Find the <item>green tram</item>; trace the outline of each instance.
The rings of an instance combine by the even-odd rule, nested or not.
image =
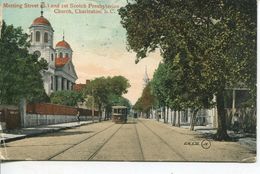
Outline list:
[[[127,118],[128,108],[124,106],[112,106],[112,121],[116,123],[125,123],[127,122]]]

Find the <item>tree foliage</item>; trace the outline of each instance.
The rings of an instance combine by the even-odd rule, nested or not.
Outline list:
[[[151,89],[151,85],[152,84],[148,83],[143,90],[142,93],[141,97],[139,98],[133,107],[133,109],[137,111],[146,113],[148,115],[151,109],[155,106],[157,101],[154,95],[152,94]]]
[[[128,81],[125,77],[121,76],[115,76],[113,77],[106,77],[108,78],[103,77],[97,78],[91,81],[86,87],[84,91],[84,95],[87,96],[93,96],[95,104],[98,106],[99,112],[103,108],[101,107],[106,108],[106,109],[108,113],[111,109],[113,102],[112,104],[112,99],[115,98],[120,97],[124,94],[127,93],[127,89],[131,86],[130,85]]]
[[[82,92],[72,91],[68,90],[66,91],[57,91],[52,93],[50,97],[51,103],[63,105],[72,106],[77,106],[78,102],[84,102],[84,97]]]
[[[43,86],[42,77],[40,72],[46,69],[47,65],[46,61],[42,59],[38,60],[36,56],[28,53],[28,49],[30,45],[28,41],[28,35],[24,33],[20,27],[16,28],[11,25],[8,26],[4,21],[1,32],[0,45],[0,56],[1,54],[0,63],[0,104],[17,104],[21,98],[25,98],[30,101],[35,100],[40,100],[40,98],[46,97],[46,95]]]
[[[159,49],[163,58],[165,63],[173,66],[175,82],[181,83],[182,90],[178,91],[180,88],[173,85],[171,93],[174,96],[170,99],[179,98],[179,100],[188,99],[184,103],[197,108],[206,105],[211,97],[215,94],[218,113],[218,130],[216,138],[220,140],[228,139],[226,127],[224,108],[224,95],[223,91],[228,87],[233,87],[241,85],[249,88],[255,97],[256,81],[256,0],[245,1],[241,0],[195,0],[191,1],[173,0],[134,0],[118,11],[122,19],[121,23],[127,31],[127,35],[128,49],[136,52],[136,62],[146,57],[148,53]],[[173,100],[173,105],[181,105]]]

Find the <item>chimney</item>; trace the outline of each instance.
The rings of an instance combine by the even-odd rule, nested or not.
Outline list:
[[[87,86],[90,82],[90,80],[86,80],[86,84]]]

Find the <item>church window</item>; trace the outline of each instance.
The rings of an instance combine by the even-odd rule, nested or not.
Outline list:
[[[59,56],[61,58],[63,58],[63,55],[60,51]]]
[[[33,33],[31,33],[30,37],[31,35],[31,41],[33,41]]]
[[[68,54],[69,53],[66,53],[66,57],[69,57]]]
[[[47,43],[48,43],[48,33],[44,33],[44,42]]]
[[[36,31],[36,42],[40,42],[40,34],[41,36],[40,32],[41,31]]]
[[[52,53],[51,55],[51,59],[53,62],[54,58],[54,55]]]

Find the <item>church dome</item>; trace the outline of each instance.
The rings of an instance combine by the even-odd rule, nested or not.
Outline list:
[[[41,25],[50,26],[51,28],[51,25],[49,21],[45,18],[42,16],[37,18],[33,21],[32,25]]]
[[[59,47],[66,48],[67,49],[71,49],[70,45],[64,40],[61,41],[56,44],[56,48]]]

